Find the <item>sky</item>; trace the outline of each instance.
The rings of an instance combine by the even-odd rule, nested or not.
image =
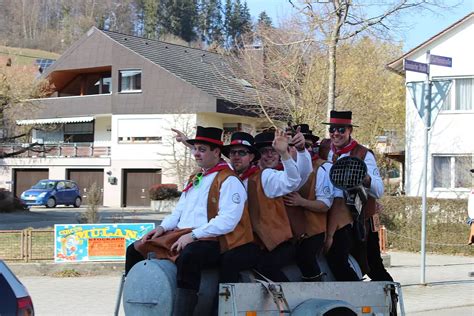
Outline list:
[[[458,4],[456,7],[448,10],[442,9],[438,9],[436,13],[430,12],[415,12],[403,15],[403,21],[407,26],[408,30],[402,34],[396,35],[398,41],[403,41],[405,52],[417,46],[443,30],[470,13],[474,11],[474,0],[444,0],[444,3],[449,6]],[[272,18],[274,24],[278,25],[276,22],[296,12],[292,7],[288,0],[246,0],[252,16],[255,20],[263,10]],[[298,0],[293,0],[296,4]],[[361,0],[364,1],[371,1],[369,0]]]

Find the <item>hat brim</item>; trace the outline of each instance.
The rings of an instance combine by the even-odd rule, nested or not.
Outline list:
[[[232,145],[226,145],[222,147],[222,154],[226,157],[230,159],[229,153],[231,148],[231,147],[238,146],[243,146],[250,150],[251,153],[254,154],[255,158],[254,157],[253,161],[256,161],[260,159],[261,157],[261,155],[257,148],[253,147],[254,146],[249,146],[241,144],[236,144]]]
[[[351,124],[337,123],[323,122],[320,124],[326,125],[341,126],[359,127],[359,125],[352,124],[351,122]]]
[[[265,147],[271,146],[273,145],[273,141],[269,141],[265,142],[255,143],[255,147],[258,149]]]
[[[304,135],[305,140],[310,140],[314,143],[316,143],[320,138],[320,137],[313,135]]]
[[[196,143],[200,143],[212,145],[222,148],[224,146],[222,142],[220,142],[216,141],[216,142],[204,140],[198,139],[189,139],[185,141],[188,142],[186,143],[193,145]]]

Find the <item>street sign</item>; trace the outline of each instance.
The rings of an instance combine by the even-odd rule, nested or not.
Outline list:
[[[430,64],[447,67],[452,67],[452,59],[453,58],[449,57],[434,55],[430,55]]]
[[[422,73],[428,74],[428,64],[424,63],[417,62],[410,60],[404,59],[404,70],[412,71]]]

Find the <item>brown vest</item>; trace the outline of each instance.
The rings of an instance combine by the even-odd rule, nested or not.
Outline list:
[[[283,197],[273,198],[268,198],[264,192],[261,179],[262,175],[262,170],[260,170],[248,178],[248,201],[250,217],[255,234],[260,240],[268,251],[272,251],[274,249],[280,244],[292,238],[292,234],[290,224],[283,200]]]
[[[319,234],[326,231],[327,219],[327,213],[318,212],[314,212],[300,206],[285,206],[290,220],[291,226],[294,236],[298,238],[309,237]],[[313,171],[304,185],[300,189],[298,192],[303,198],[314,201],[316,198],[315,186],[317,179],[317,172],[319,167],[327,161],[320,159],[313,160]]]
[[[375,214],[377,210],[376,203],[377,203],[375,198],[371,196],[368,196],[368,198],[367,202],[364,206],[364,211],[365,219],[367,219],[371,217]],[[356,157],[361,159],[364,160],[368,151],[369,151],[373,154],[374,153],[367,148],[359,144],[351,151],[350,156]]]
[[[248,203],[246,203],[240,220],[234,230],[224,235],[217,237],[220,243],[221,253],[247,243],[253,242],[254,240],[248,208]],[[208,221],[217,216],[219,204],[220,189],[223,182],[230,176],[239,177],[230,169],[224,169],[217,174],[212,183],[209,191],[208,200]]]

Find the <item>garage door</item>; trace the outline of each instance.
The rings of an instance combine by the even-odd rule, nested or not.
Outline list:
[[[44,179],[48,179],[49,175],[49,169],[14,169],[13,171],[14,187],[13,185],[14,190],[13,194],[19,197],[21,193],[27,190],[36,183],[40,180]]]
[[[104,176],[104,169],[67,169],[67,178],[76,182],[80,188],[82,200],[82,204],[87,204],[87,192],[90,186],[95,182],[101,191],[102,195],[100,205],[103,205],[103,198]]]
[[[124,185],[123,186],[124,190],[123,195],[123,206],[132,206],[149,207],[150,205],[149,190],[152,185],[161,183],[161,169],[125,169],[123,172]]]

